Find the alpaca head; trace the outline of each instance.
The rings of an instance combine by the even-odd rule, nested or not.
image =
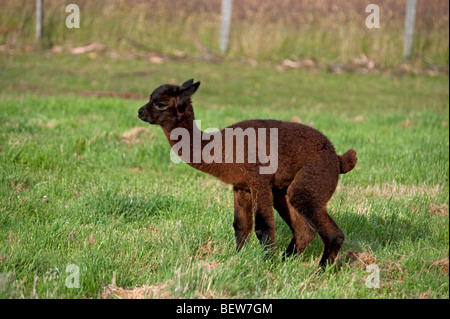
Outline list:
[[[167,84],[161,86],[154,90],[150,97],[149,102],[140,108],[138,112],[138,115],[141,120],[153,124],[157,124],[168,130],[178,127],[180,123],[187,120],[192,121],[194,116],[191,99],[191,96],[195,93],[201,83],[199,82],[194,83],[193,79],[187,81],[180,86]]]

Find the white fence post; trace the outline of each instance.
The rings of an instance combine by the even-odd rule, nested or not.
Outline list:
[[[227,49],[228,45],[230,28],[231,22],[232,4],[232,0],[222,0],[221,9],[221,20],[220,41],[220,49],[221,53],[225,53]]]
[[[43,23],[43,0],[36,0],[36,37],[37,39],[41,39],[42,35]]]
[[[403,48],[403,56],[404,60],[408,60],[411,58],[412,52],[413,36],[415,19],[416,11],[416,0],[407,0],[406,8],[405,25],[404,35]]]

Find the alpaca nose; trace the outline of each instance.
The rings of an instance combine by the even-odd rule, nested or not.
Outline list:
[[[144,107],[141,107],[138,112],[138,117],[141,118],[144,116],[145,111]]]

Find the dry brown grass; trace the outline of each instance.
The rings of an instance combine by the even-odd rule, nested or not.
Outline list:
[[[361,268],[365,269],[368,266],[376,263],[376,259],[373,253],[365,252],[359,252],[353,249],[349,250],[341,253],[338,258],[337,263],[338,266],[343,266],[341,265],[346,264],[353,268]]]
[[[447,206],[446,204],[440,205],[434,204],[430,204],[429,209],[430,215],[433,216],[437,215],[440,216],[448,216],[449,214],[448,204]]]
[[[441,185],[428,186],[426,185],[411,185],[391,184],[385,183],[381,185],[356,186],[358,187],[339,184],[337,188],[337,193],[342,193],[352,197],[369,197],[367,196],[375,197],[383,199],[387,199],[391,198],[395,199],[410,198],[419,195],[427,195],[431,197],[438,195],[441,190]]]
[[[126,143],[129,147],[130,146],[134,144],[139,144],[141,143],[143,139],[147,138],[151,135],[150,134],[148,129],[144,127],[135,127],[129,130],[128,130],[122,134],[121,138],[122,142]]]
[[[405,201],[407,206],[407,202],[418,196],[425,196],[432,199],[438,197],[443,191],[443,187],[437,184],[432,186],[422,185],[408,185],[384,183],[380,185],[356,186],[352,186],[341,184],[338,185],[336,190],[335,199],[337,200],[341,199],[352,203],[352,207],[356,213],[368,216],[372,211],[372,206],[370,202],[375,199],[384,201],[391,200]],[[428,211],[431,216],[448,216],[448,204],[437,204],[433,203],[429,205]],[[410,207],[412,212],[417,212],[417,208]]]
[[[225,298],[225,295],[211,288],[211,281],[210,277],[212,273],[220,264],[216,261],[210,261],[200,260],[189,264],[186,269],[177,269],[173,278],[165,282],[152,285],[144,285],[140,287],[131,288],[117,287],[115,283],[115,275],[113,275],[113,279],[111,284],[102,288],[101,299],[169,299],[184,298],[186,290],[193,288],[183,286],[185,282],[179,279],[188,276],[198,276],[197,280],[197,289],[193,298],[204,299]],[[209,246],[206,243],[205,247]]]
[[[203,244],[199,247],[196,254],[202,258],[206,258],[211,256],[216,252],[219,250],[218,245],[216,244],[212,241],[207,241],[207,242]]]
[[[448,258],[444,258],[436,261],[431,264],[431,267],[434,267],[438,269],[442,274],[446,274],[449,275],[449,260]]]
[[[173,299],[168,289],[168,285],[165,283],[153,285],[133,288],[128,289],[111,285],[104,287],[101,296],[102,299],[146,299],[150,298],[159,299]]]
[[[381,65],[395,65],[401,62],[405,5],[403,1],[391,0],[337,1],[319,0],[243,0],[233,2],[233,20],[228,55],[235,57],[243,56],[252,59],[281,61],[287,58],[315,58],[318,62],[335,61],[345,62],[363,53]],[[79,0],[46,0],[44,28],[46,41],[56,44],[72,44],[76,46],[97,42],[118,48],[164,51],[170,54],[201,53],[218,52],[218,41],[220,21],[220,0],[179,1],[175,0],[113,0],[106,2]],[[449,4],[447,0],[418,1],[417,8],[414,51],[414,62],[426,65],[448,65],[449,31]],[[0,44],[12,45],[34,41],[34,1],[2,0],[2,11],[0,15]],[[73,2],[81,6],[81,28],[75,33],[60,24],[66,19],[65,6]],[[370,2],[380,6],[380,16],[381,28],[376,30],[365,28],[366,13],[365,8]]]

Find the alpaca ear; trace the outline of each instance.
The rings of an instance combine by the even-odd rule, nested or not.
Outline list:
[[[196,82],[186,86],[185,88],[183,84],[180,96],[180,100],[183,102],[185,102],[189,100],[192,95],[196,92],[200,84],[200,82]],[[190,80],[185,83],[189,82],[194,80]]]
[[[190,104],[190,100],[191,96],[195,93],[198,88],[201,82],[191,83],[194,80],[189,80],[182,85],[181,90],[179,94],[179,99],[177,103],[178,114],[179,118],[185,111],[188,104]]]
[[[194,81],[195,80],[191,79],[185,82],[181,85],[181,88],[186,88],[194,83]]]

